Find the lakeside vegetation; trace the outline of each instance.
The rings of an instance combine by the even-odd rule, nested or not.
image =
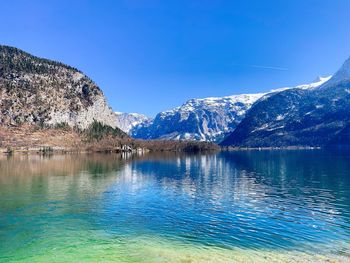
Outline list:
[[[171,140],[146,140],[134,139],[130,137],[117,128],[115,129],[107,125],[102,124],[98,122],[93,122],[88,129],[82,132],[83,136],[85,136],[88,144],[91,151],[111,151],[109,152],[117,151],[154,151],[161,152],[165,151],[188,152],[195,152],[219,150],[219,148],[217,144],[207,142],[191,141],[187,141],[181,140],[177,141]]]
[[[41,154],[51,154],[55,152],[163,152],[167,151],[176,152],[192,152],[213,151],[220,150],[219,146],[213,143],[206,142],[190,141],[151,140],[141,140],[132,138],[118,128],[114,128],[95,121],[85,131],[75,127],[71,127],[66,123],[60,123],[53,126],[24,125],[12,126],[0,126],[0,149],[2,153],[11,154],[18,152],[33,152]]]

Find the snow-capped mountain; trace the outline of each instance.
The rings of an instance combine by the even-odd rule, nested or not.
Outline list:
[[[231,135],[228,136],[222,143],[222,145],[227,145],[251,147],[278,146],[324,146],[338,144],[345,144],[350,145],[350,60],[347,60],[340,69],[336,72],[332,78],[315,88],[309,89],[291,89],[275,93],[269,96],[265,96],[255,103],[246,116]]]
[[[181,106],[170,110],[159,113],[152,122],[142,123],[132,130],[131,135],[136,138],[149,139],[195,140],[208,141],[218,141],[224,138],[225,134],[231,132],[241,120],[244,117],[245,113],[257,99],[264,95],[262,92],[258,94],[246,94],[223,97],[214,97],[202,99],[192,99],[188,101]]]
[[[295,88],[298,89],[304,89],[302,90],[312,89],[316,88],[320,86],[332,78],[332,76],[323,77],[319,76],[313,81],[313,82],[308,84],[304,84],[298,85],[294,87],[287,87],[276,89],[271,90],[270,93],[271,95],[273,91],[274,92],[278,92],[286,90]]]
[[[146,123],[151,120],[150,118],[142,114],[135,113],[131,113],[115,112],[116,116],[117,123],[117,127],[119,128],[126,133],[128,133],[129,134],[132,129],[136,126],[141,123]]]
[[[337,71],[329,81],[327,81],[323,87],[327,87],[332,86],[340,82],[350,82],[350,58],[348,58],[343,64],[341,68]]]
[[[195,140],[219,142],[235,129],[244,117],[246,113],[255,102],[262,97],[266,97],[284,90],[295,88],[303,90],[316,88],[326,82],[330,77],[325,78],[318,78],[313,83],[301,85],[294,87],[289,87],[273,90],[267,93],[247,94],[235,95],[223,97],[213,97],[201,99],[192,99],[186,102],[181,106],[170,110],[159,113],[153,120],[147,120],[136,125],[130,130],[129,134],[135,138],[150,139],[188,140]]]

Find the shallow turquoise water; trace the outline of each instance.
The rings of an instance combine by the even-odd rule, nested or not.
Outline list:
[[[148,155],[141,157],[123,158],[113,155],[69,155],[46,158],[37,156],[5,158],[0,161],[0,262],[6,262],[225,262],[274,262],[282,262],[287,259],[296,262],[332,260],[342,262],[350,261],[350,155],[344,152],[308,151],[244,151],[201,155],[178,155],[174,154]]]

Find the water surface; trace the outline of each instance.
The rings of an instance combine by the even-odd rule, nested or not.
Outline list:
[[[115,155],[70,155],[46,157],[34,156],[18,156],[0,159],[0,262],[234,262],[326,262],[331,261],[350,262],[350,155],[343,152],[318,151],[247,151],[197,155],[167,154],[125,158]]]

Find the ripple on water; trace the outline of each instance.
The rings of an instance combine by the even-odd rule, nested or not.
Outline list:
[[[115,156],[104,155],[96,157],[86,156],[39,160],[26,159],[14,161],[0,159],[0,231],[0,261],[67,262],[73,261],[98,262],[272,262],[348,262],[350,258],[350,177],[350,164],[346,155],[333,155],[329,153],[296,151],[287,153],[277,152],[240,152],[203,155],[148,156],[142,159],[127,161],[118,160]]]

